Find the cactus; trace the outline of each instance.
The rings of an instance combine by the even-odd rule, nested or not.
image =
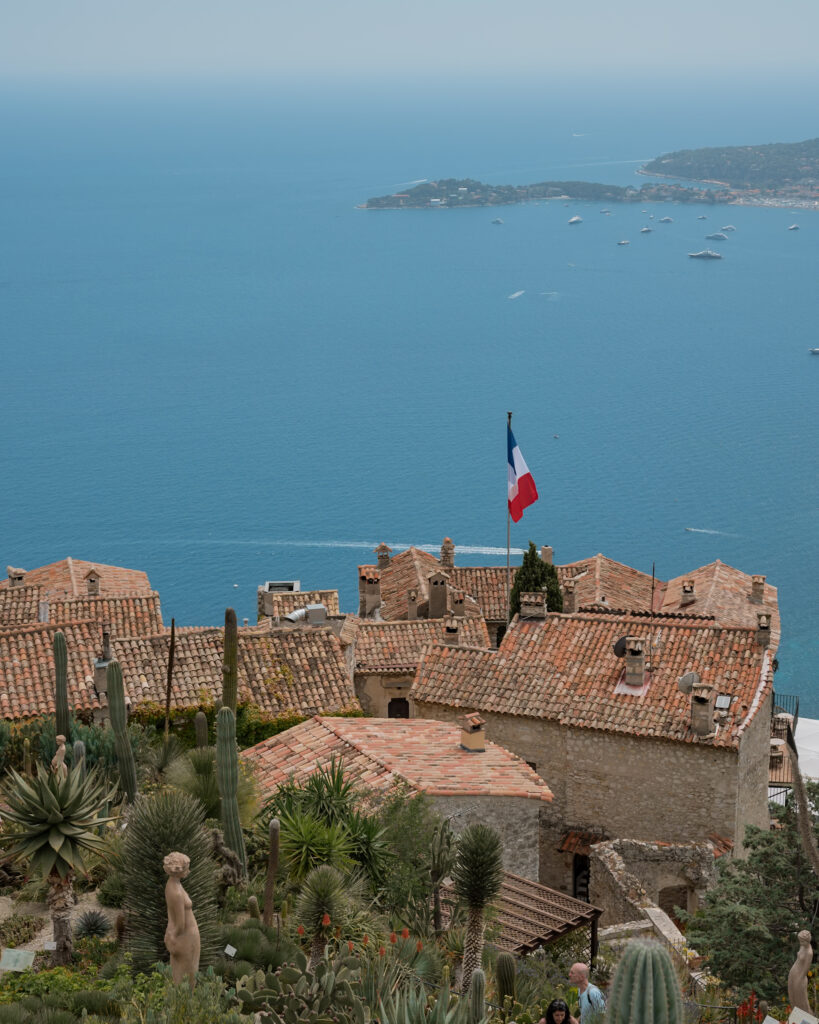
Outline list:
[[[633,941],[627,947],[616,970],[609,998],[608,1021],[612,1024],[681,1024],[684,1018],[679,984],[668,952],[658,944]]]
[[[273,920],[275,885],[279,862],[280,821],[275,817],[270,820],[269,827],[269,846],[263,908],[264,922],[268,927],[272,925]]]
[[[516,994],[516,961],[510,953],[502,952],[497,956],[496,967],[496,978],[497,1000],[503,1007],[507,996],[514,1002]]]
[[[84,741],[78,740],[73,743],[73,767],[80,767],[80,775],[83,780],[86,776],[86,751]]]
[[[240,1002],[243,1012],[249,1015],[263,1011],[270,1024],[283,1024],[290,1021],[298,1021],[304,1024],[327,1024],[331,1021],[337,1021],[341,1024],[364,1024],[368,1016],[364,1003],[357,992],[360,976],[360,964],[354,957],[342,957],[332,960],[322,959],[313,970],[308,969],[305,955],[300,951],[295,954],[295,963],[286,964],[275,971],[267,972],[261,969],[238,980],[236,984],[236,995]]]
[[[248,911],[250,919],[260,920],[261,916],[257,897],[255,895],[251,895],[248,900]]]
[[[221,801],[221,817],[226,844],[236,853],[240,860],[243,880],[247,878],[247,862],[245,846],[240,823],[237,795],[238,783],[238,753],[236,741],[234,712],[228,707],[223,707],[218,711],[216,733],[216,758],[217,780]]]
[[[32,775],[32,764],[31,743],[30,739],[26,737],[23,744],[24,773],[27,777]]]
[[[202,748],[208,746],[209,734],[208,723],[206,714],[200,710],[195,714],[194,722],[196,741],[196,748]]]
[[[67,647],[65,637],[61,630],[54,633],[53,648],[55,666],[56,692],[56,734],[65,736],[68,740],[70,733],[70,719],[67,684]]]
[[[107,665],[106,676],[110,719],[115,737],[115,747],[122,785],[128,804],[134,803],[137,793],[137,782],[134,758],[127,729],[127,716],[122,675],[118,662],[112,661]]]
[[[469,1014],[468,1018],[469,1024],[478,1024],[485,1019],[486,1015],[485,996],[485,975],[482,969],[479,968],[473,971],[470,981],[469,992]]]
[[[238,635],[237,618],[234,609],[228,608],[225,613],[225,632],[224,637],[222,706],[230,708],[235,716],[237,708],[238,672]]]

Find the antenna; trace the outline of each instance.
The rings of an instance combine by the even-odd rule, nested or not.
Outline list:
[[[678,681],[678,686],[680,691],[685,694],[690,694],[695,686],[700,683],[700,676],[695,672],[691,671],[684,674]]]

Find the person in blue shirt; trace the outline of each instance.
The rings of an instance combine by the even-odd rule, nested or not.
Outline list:
[[[602,1019],[606,1004],[605,998],[599,988],[589,982],[589,966],[578,962],[571,966],[568,976],[569,983],[577,988],[580,1008],[580,1024],[594,1024],[594,1022]]]

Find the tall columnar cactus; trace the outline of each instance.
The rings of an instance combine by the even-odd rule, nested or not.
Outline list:
[[[127,715],[122,674],[118,662],[112,660],[106,668],[107,691],[110,719],[115,738],[115,748],[123,788],[128,804],[135,802],[137,792],[136,767],[127,729]]]
[[[479,1024],[486,1018],[485,993],[485,974],[480,968],[473,971],[470,981],[469,992],[469,1013],[468,1020],[469,1024]]]
[[[627,946],[615,973],[609,998],[607,1021],[611,1024],[680,1024],[683,1020],[683,1007],[678,981],[668,952],[659,944],[634,941]]]
[[[516,961],[510,953],[503,952],[498,955],[496,963],[497,1001],[502,1007],[507,996],[514,1002],[516,994]]]
[[[201,748],[208,746],[209,734],[207,717],[205,713],[201,710],[196,713],[194,720],[196,747]]]
[[[238,635],[237,618],[234,609],[228,608],[225,613],[225,633],[224,637],[222,706],[230,708],[235,717],[237,709],[238,671]]]
[[[73,743],[73,766],[80,769],[80,775],[83,780],[86,776],[86,751],[84,741],[78,740]]]
[[[279,862],[280,821],[275,817],[270,820],[269,827],[269,846],[263,908],[264,925],[271,926],[273,921],[275,885]]]
[[[243,878],[247,879],[247,862],[245,846],[240,822],[237,795],[238,785],[238,751],[236,742],[235,719],[233,711],[227,707],[222,707],[218,712],[216,730],[216,758],[217,780],[221,801],[221,818],[226,843],[238,856],[241,864]]]
[[[25,777],[30,777],[32,774],[32,762],[31,743],[30,739],[26,737],[23,744],[24,770]]]
[[[67,684],[67,647],[65,637],[61,630],[54,633],[53,644],[53,650],[55,666],[56,696],[56,734],[65,736],[68,740],[70,733],[70,719]]]

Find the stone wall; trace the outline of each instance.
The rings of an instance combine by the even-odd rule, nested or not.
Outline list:
[[[384,674],[356,672],[354,676],[354,689],[365,714],[372,717],[384,718],[389,717],[388,710],[390,700],[397,697],[407,699],[413,679],[413,675]]]
[[[744,849],[743,842],[746,825],[751,824],[767,830],[770,825],[770,813],[768,807],[768,794],[771,722],[773,703],[773,694],[769,694],[744,733],[739,754],[739,781],[735,843],[736,854],[742,857]]]
[[[459,833],[466,825],[478,822],[489,825],[499,831],[503,841],[505,870],[534,881],[539,879],[537,830],[538,816],[541,801],[526,798],[473,796],[475,797],[432,797],[435,809],[449,821],[454,832]]]

